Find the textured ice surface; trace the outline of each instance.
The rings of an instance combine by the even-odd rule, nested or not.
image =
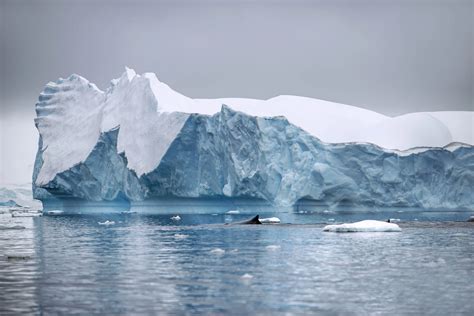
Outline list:
[[[454,140],[472,142],[471,112],[466,112],[462,120],[456,112],[417,113],[391,118],[364,109],[301,97],[282,96],[264,101],[244,99],[194,100],[181,95],[159,81],[154,74],[138,75],[128,68],[121,78],[112,81],[111,87],[103,92],[83,78],[76,75],[48,84],[38,101],[36,125],[41,136],[33,176],[35,197],[44,200],[72,198],[90,201],[139,201],[164,198],[237,199],[259,200],[275,205],[290,206],[301,201],[310,201],[327,205],[340,204],[379,206],[407,206],[433,208],[471,208],[474,204],[472,189],[474,185],[474,151],[472,146],[453,142],[443,149],[425,146],[443,146]],[[390,148],[406,148],[414,146],[424,146],[402,151],[384,149],[374,144],[362,143],[371,140],[375,143]],[[351,143],[325,143],[315,136],[327,141],[351,141]]]
[[[397,232],[401,231],[400,227],[396,224],[373,220],[365,220],[361,221],[347,224],[347,223],[336,225],[328,225],[323,228],[323,231],[332,232]]]

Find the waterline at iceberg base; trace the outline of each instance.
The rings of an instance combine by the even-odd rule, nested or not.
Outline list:
[[[466,144],[451,144],[444,148],[419,148],[403,151],[387,150],[373,144],[363,143],[325,143],[282,117],[256,117],[237,111],[225,105],[215,115],[160,112],[159,101],[148,94],[146,86],[136,82],[134,93],[119,95],[122,83],[117,81],[104,101],[92,85],[81,78],[73,77],[48,88],[48,95],[42,97],[36,107],[37,115],[36,123],[40,137],[33,178],[34,197],[42,201],[46,208],[63,207],[68,205],[105,206],[140,209],[165,209],[170,205],[214,205],[221,209],[243,206],[249,203],[259,208],[268,207],[297,210],[303,205],[316,205],[324,208],[341,206],[374,208],[395,207],[424,209],[467,210],[474,208],[474,196],[471,191],[474,186],[474,147]],[[85,91],[89,91],[88,104],[98,102],[94,108],[80,111]],[[80,137],[69,140],[63,135],[76,132]],[[90,125],[86,131],[80,122]],[[122,100],[113,104],[114,97]],[[62,117],[71,110],[68,117]]]

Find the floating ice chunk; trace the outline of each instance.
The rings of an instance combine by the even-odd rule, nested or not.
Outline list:
[[[279,245],[268,245],[270,246],[266,246],[265,248],[270,251],[275,251],[281,249],[281,246]]]
[[[395,218],[391,218],[386,222],[390,223],[394,223],[399,222],[402,220]]]
[[[189,235],[183,234],[178,234],[178,233],[174,235],[174,238],[177,239],[187,239],[185,238],[189,237]]]
[[[171,217],[171,220],[176,221],[176,222],[181,220],[181,217],[178,215]]]
[[[215,248],[211,250],[210,253],[218,255],[223,255],[225,252],[225,250],[220,248]]]
[[[98,222],[99,225],[107,226],[111,225],[115,225],[115,221],[111,221],[107,220],[104,222]]]
[[[253,275],[246,273],[240,277],[242,278],[240,279],[249,280],[253,278]]]
[[[135,214],[138,212],[134,211],[123,211],[120,213],[126,215],[131,214]]]
[[[13,218],[14,217],[39,217],[43,215],[40,213],[21,212],[16,211],[11,214]]]
[[[238,210],[230,210],[225,213],[227,214],[240,214],[240,211]]]
[[[264,224],[271,223],[271,224],[275,223],[279,223],[281,222],[279,218],[275,217],[271,217],[269,218],[265,218],[259,219],[262,224]]]
[[[466,221],[470,222],[474,222],[474,216],[470,216],[468,220]]]
[[[338,225],[328,225],[323,228],[323,231],[334,232],[397,232],[401,231],[400,227],[396,224],[373,220],[365,220],[363,221],[347,224],[346,223]]]
[[[25,227],[24,226],[16,225],[12,226],[8,226],[0,225],[0,230],[16,230],[25,229]]]
[[[47,211],[46,214],[49,215],[60,215],[64,213],[64,211],[60,210],[49,210],[51,211]]]

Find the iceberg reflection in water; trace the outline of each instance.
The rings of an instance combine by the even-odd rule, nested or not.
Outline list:
[[[21,230],[0,231],[0,253],[21,252],[29,257],[24,260],[9,260],[0,257],[0,311],[5,312],[62,313],[103,313],[126,314],[147,313],[170,314],[201,313],[323,313],[442,314],[474,312],[472,297],[474,289],[474,231],[472,223],[423,221],[427,216],[420,212],[350,213],[327,212],[299,213],[290,212],[265,213],[265,217],[278,216],[282,224],[266,225],[222,225],[227,221],[239,221],[250,217],[245,211],[240,214],[190,214],[181,209],[179,222],[173,221],[168,214],[159,215],[107,213],[91,215],[62,215],[31,218],[0,218],[1,224],[26,226]],[[330,217],[337,223],[366,219],[387,219],[395,215],[400,219],[401,233],[326,234],[321,229]],[[440,219],[469,218],[470,213],[437,213]],[[114,220],[115,225],[104,226],[97,223]]]

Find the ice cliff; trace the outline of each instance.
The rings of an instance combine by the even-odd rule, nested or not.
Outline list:
[[[416,113],[392,119],[371,111],[307,98],[284,96],[264,101],[244,99],[197,100],[185,97],[159,81],[153,73],[138,75],[128,68],[121,78],[112,81],[111,86],[104,92],[82,77],[75,75],[47,84],[36,105],[37,117],[35,121],[40,137],[33,177],[34,197],[43,201],[74,198],[90,201],[141,201],[149,199],[159,200],[163,198],[256,199],[275,205],[289,206],[304,200],[330,205],[339,203],[374,206],[404,206],[428,208],[472,208],[474,204],[474,149],[472,145],[472,112]],[[385,144],[391,144],[390,149],[381,148]],[[412,143],[419,147],[407,149]],[[340,140],[349,142],[329,143]]]

